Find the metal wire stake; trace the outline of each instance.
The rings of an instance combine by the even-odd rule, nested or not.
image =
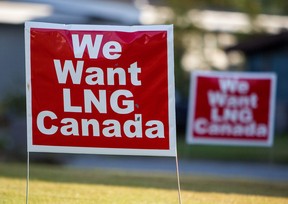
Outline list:
[[[26,204],[30,203],[29,202],[29,179],[30,175],[29,177],[30,171],[29,173],[30,169],[29,155],[29,151],[27,151],[27,171],[26,175],[27,173],[26,178]]]
[[[178,156],[176,152],[175,162],[176,160],[176,172],[177,176],[178,190],[178,196],[179,204],[182,204],[181,190],[180,183],[179,169]]]

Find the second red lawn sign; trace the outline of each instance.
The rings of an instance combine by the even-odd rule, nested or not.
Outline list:
[[[206,144],[231,145],[240,145],[271,146],[273,143],[275,98],[276,76],[272,73],[258,73],[236,72],[194,72],[191,76],[191,83],[188,124],[187,137],[187,143]]]

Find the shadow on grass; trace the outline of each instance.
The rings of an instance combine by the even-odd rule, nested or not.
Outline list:
[[[92,185],[97,184],[119,186],[128,186],[146,188],[169,189],[173,190],[178,189],[176,175],[155,173],[155,174],[144,172],[146,173],[136,172],[131,172],[99,170],[87,170],[70,168],[52,165],[38,165],[32,164],[30,167],[30,180],[39,180],[58,183],[71,183],[88,184]],[[275,197],[288,197],[288,184],[284,183],[266,182],[259,182],[235,179],[204,177],[181,176],[181,189],[186,191],[207,192],[229,193],[248,195],[259,195]],[[18,178],[25,179],[26,177],[26,164],[8,163],[0,163],[0,177]]]

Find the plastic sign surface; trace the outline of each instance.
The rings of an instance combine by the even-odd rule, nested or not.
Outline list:
[[[227,145],[270,146],[273,144],[275,97],[276,75],[269,73],[225,72],[199,72],[191,73],[191,82],[188,121],[186,137],[187,143],[192,144],[212,144]]]
[[[28,152],[81,153],[98,154],[142,155],[159,156],[176,156],[176,146],[175,107],[173,43],[173,29],[172,25],[148,26],[107,26],[85,25],[69,25],[29,22],[25,23],[26,74],[27,90]]]

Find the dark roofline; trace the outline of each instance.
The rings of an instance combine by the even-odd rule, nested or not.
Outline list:
[[[254,36],[252,37],[248,40],[235,45],[230,47],[225,48],[225,52],[237,51],[241,51],[247,54],[247,53],[251,53],[256,52],[260,50],[270,50],[274,48],[284,47],[282,46],[288,45],[288,31],[284,31],[276,35],[268,35]]]

